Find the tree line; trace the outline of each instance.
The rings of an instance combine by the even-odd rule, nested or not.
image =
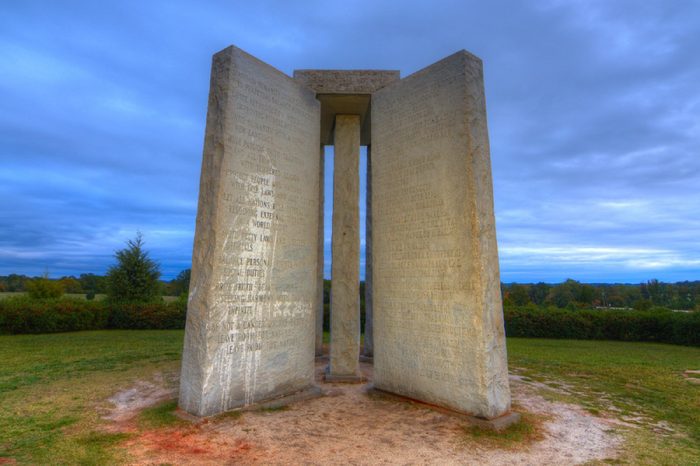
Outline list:
[[[162,280],[158,263],[151,259],[144,247],[143,237],[140,233],[133,239],[127,241],[126,247],[115,252],[116,263],[108,269],[107,274],[103,276],[90,273],[51,279],[46,274],[42,277],[31,277],[15,274],[0,277],[0,292],[26,292],[33,298],[58,298],[64,293],[75,294],[86,294],[86,299],[93,299],[98,294],[105,294],[109,300],[117,302],[151,302],[163,296],[185,297],[189,289],[191,269],[182,270],[175,279],[168,281]],[[676,310],[700,310],[700,281],[667,283],[652,279],[640,284],[588,284],[569,279],[562,283],[552,284],[542,282],[525,284],[513,283],[500,285],[505,308],[526,306],[553,307],[562,309],[621,308],[648,310],[655,307]],[[330,281],[324,280],[324,302],[329,303]],[[364,308],[364,282],[360,283],[361,307]]]
[[[85,273],[78,276],[66,276],[56,279],[48,279],[49,281],[57,283],[60,287],[63,293],[70,294],[107,294],[108,286],[108,277],[105,275],[97,275],[93,273]],[[158,280],[159,289],[158,294],[165,296],[179,296],[188,291],[189,284],[190,268],[180,272],[177,277],[169,281],[163,280]],[[11,275],[0,276],[0,292],[28,292],[32,282],[46,278],[43,276],[39,277],[35,277],[17,274],[9,274]]]
[[[534,305],[542,307],[552,307],[573,309],[588,308],[625,308],[645,310],[655,307],[663,307],[678,310],[700,310],[700,281],[687,281],[672,283],[666,283],[655,279],[639,284],[588,284],[569,279],[562,283],[554,284],[541,282],[532,284],[502,283],[501,287],[504,306],[508,307]],[[30,292],[37,282],[47,281],[60,288],[60,293],[77,294],[86,294],[89,299],[98,294],[109,294],[110,275],[103,276],[90,273],[85,273],[78,276],[66,276],[56,279],[52,279],[15,274],[0,276],[0,292]],[[185,269],[178,274],[176,278],[168,281],[158,279],[152,282],[151,291],[142,294],[149,296],[182,296],[188,293],[191,269]],[[330,281],[326,280],[326,298],[329,302]],[[364,300],[364,294],[361,290],[361,299]]]
[[[47,273],[40,277],[31,277],[15,274],[0,277],[0,292],[26,292],[31,298],[48,299],[61,297],[64,293],[73,294],[85,294],[88,300],[94,299],[97,294],[105,294],[109,300],[116,302],[150,302],[158,300],[162,296],[186,296],[189,288],[190,269],[182,270],[174,280],[166,281],[160,279],[161,274],[159,264],[150,258],[148,253],[144,248],[143,235],[139,234],[133,239],[127,241],[127,246],[115,252],[116,263],[108,269],[107,274],[102,276],[91,273],[81,274],[77,277],[73,276],[65,276],[58,279],[49,279]]]
[[[640,310],[646,310],[656,307],[678,310],[700,310],[700,281],[687,281],[672,283],[664,283],[655,278],[639,284],[588,284],[569,279],[559,284],[550,284],[542,282],[531,284],[501,284],[504,307],[513,307],[533,305],[543,307],[552,307],[573,309],[592,308],[626,308]]]

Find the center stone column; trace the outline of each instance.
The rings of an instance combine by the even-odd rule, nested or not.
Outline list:
[[[350,382],[362,381],[359,365],[360,325],[359,270],[360,237],[359,232],[359,191],[360,115],[336,115],[335,120],[334,147],[334,189],[332,227],[332,245],[331,330],[330,361],[326,377],[327,381]]]

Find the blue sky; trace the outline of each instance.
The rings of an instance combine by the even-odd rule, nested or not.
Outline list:
[[[502,281],[561,281],[568,277],[585,281],[700,280],[700,1],[496,1],[412,2],[348,1],[340,2],[34,1],[5,1],[0,9],[0,272],[58,276],[88,272],[102,274],[113,261],[113,253],[140,229],[153,256],[168,279],[190,265],[211,56],[232,43],[289,74],[295,69],[352,68],[399,69],[404,76],[464,48],[484,59]]]

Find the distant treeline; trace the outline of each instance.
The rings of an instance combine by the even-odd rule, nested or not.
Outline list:
[[[72,294],[106,294],[108,290],[108,280],[106,276],[102,276],[90,273],[86,273],[78,276],[66,276],[56,279],[47,279],[50,281],[60,285],[63,293]],[[13,274],[5,276],[0,276],[0,292],[28,292],[32,282],[43,279],[45,277],[31,277],[24,275]],[[190,273],[190,269],[186,269],[179,273],[175,279],[168,281],[160,280],[161,294],[164,296],[178,296],[187,293],[189,287]]]
[[[648,310],[652,308],[665,308],[675,310],[700,310],[700,281],[668,283],[653,279],[639,285],[627,284],[586,284],[570,279],[556,285],[539,282],[535,284],[502,284],[504,307],[520,307],[529,305],[573,309],[596,308],[630,308],[638,310]]]
[[[631,308],[639,310],[647,310],[657,306],[677,310],[700,310],[700,281],[688,281],[672,283],[665,283],[655,279],[639,284],[587,284],[570,279],[558,284],[551,284],[542,282],[531,284],[505,283],[501,285],[504,307],[519,307],[533,304],[537,306],[576,309],[601,307],[608,308]],[[57,279],[50,279],[62,287],[64,293],[75,294],[105,294],[108,288],[107,277],[89,273],[78,276],[67,276]],[[160,280],[162,296],[180,296],[187,293],[189,287],[190,269],[181,271],[175,279],[168,281]],[[0,292],[28,292],[28,284],[42,277],[29,277],[24,275],[13,274],[0,277]],[[325,301],[329,303],[330,280],[324,280]],[[364,282],[361,282],[360,296],[364,308]]]

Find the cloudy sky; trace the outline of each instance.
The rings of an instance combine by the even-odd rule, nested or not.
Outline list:
[[[655,277],[667,281],[700,280],[700,1],[457,1],[451,2],[313,1],[118,1],[2,1],[0,13],[0,275],[12,273],[61,275],[106,272],[115,251],[140,230],[167,279],[190,265],[211,56],[232,43],[287,73],[304,68],[358,68],[399,69],[404,76],[464,48],[484,59],[502,280],[558,282],[568,277],[589,282],[638,282]]]

